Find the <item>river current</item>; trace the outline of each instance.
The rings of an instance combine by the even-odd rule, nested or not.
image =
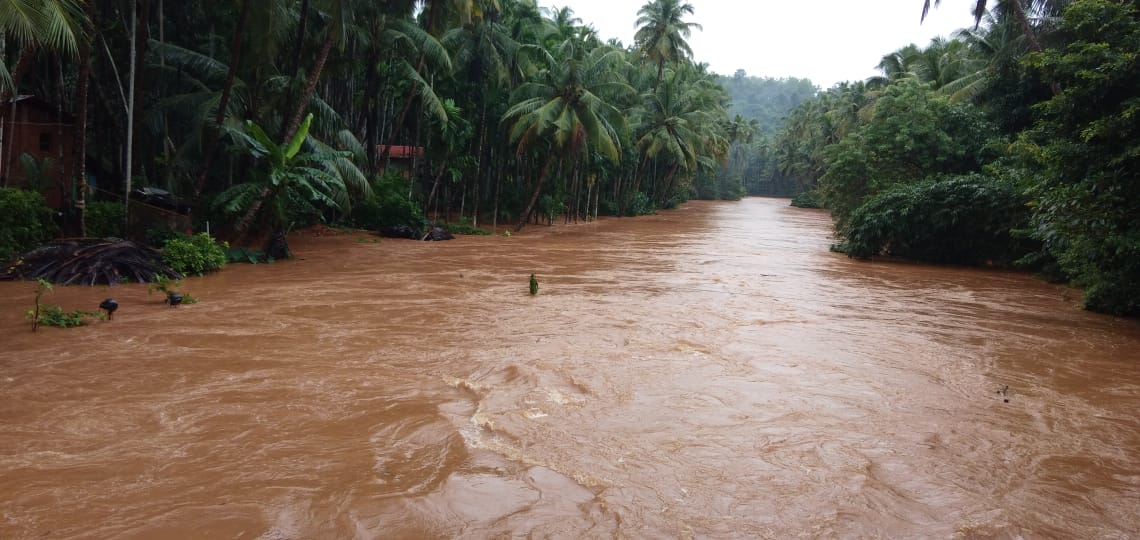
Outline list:
[[[184,280],[183,289],[201,302],[170,309],[141,285],[55,288],[44,302],[91,310],[106,296],[121,303],[114,319],[75,329],[31,328],[22,313],[32,305],[32,283],[0,283],[0,538],[238,538],[247,539],[410,538],[1129,538],[1140,534],[1140,322],[1083,312],[1072,292],[1021,273],[892,262],[859,262],[829,251],[832,223],[825,212],[790,208],[784,199],[749,199],[734,203],[695,202],[652,216],[529,229],[513,236],[464,237],[441,243],[297,233],[291,242],[298,259],[266,265],[231,265],[218,274]],[[527,292],[531,273],[540,283],[537,296]]]

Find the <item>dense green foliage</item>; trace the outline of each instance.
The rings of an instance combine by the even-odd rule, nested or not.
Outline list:
[[[937,39],[925,48],[910,45],[882,57],[880,78],[838,85],[793,111],[772,146],[779,170],[809,189],[818,189],[821,203],[836,216],[841,249],[858,258],[886,254],[928,261],[1004,265],[1016,259],[1083,288],[1087,308],[1117,314],[1140,315],[1140,75],[1140,7],[1133,1],[1063,0],[1030,3],[1017,0],[997,4],[978,28],[960,31],[952,40]]]
[[[804,191],[792,198],[791,202],[791,206],[802,208],[816,209],[821,208],[818,192],[814,190],[807,190],[809,191]]]
[[[395,173],[382,176],[373,183],[370,196],[353,207],[351,217],[354,226],[375,231],[381,227],[404,225],[420,227],[427,221],[418,205],[407,198],[407,180]]]
[[[975,108],[951,103],[945,98],[931,93],[924,84],[908,79],[885,88],[866,121],[859,123],[853,133],[826,148],[822,154],[826,172],[819,178],[819,191],[824,205],[835,213],[841,223],[870,196],[896,184],[916,182],[934,175],[964,173],[979,169],[985,156],[984,147],[997,133]]]
[[[1025,194],[1013,183],[979,175],[934,179],[912,184],[897,184],[872,196],[852,214],[843,233],[846,240],[842,249],[851,256],[862,258],[885,255],[943,263],[1007,266],[1028,253],[1029,247],[1026,242],[1011,235],[1010,231],[1025,224],[1028,213]]]
[[[1137,4],[1087,0],[1073,3],[1065,12],[1059,31],[1068,37],[1066,44],[1028,56],[1027,65],[1044,79],[1059,85],[1063,91],[1035,107],[1038,119],[1034,127],[1023,135],[1021,148],[1031,169],[1040,172],[1032,191],[1035,200],[1034,233],[1073,281],[1084,288],[1086,306],[1111,313],[1140,314],[1140,8]]]
[[[176,271],[184,275],[199,275],[221,269],[227,263],[227,253],[228,245],[218,242],[206,233],[200,233],[192,236],[177,238],[167,241],[163,250],[163,259],[166,264]]]
[[[43,197],[38,192],[9,188],[0,188],[0,261],[7,261],[50,239],[56,230],[52,211],[45,205]]]

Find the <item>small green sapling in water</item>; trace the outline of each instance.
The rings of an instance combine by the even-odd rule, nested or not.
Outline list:
[[[53,289],[53,284],[41,278],[37,280],[37,285],[35,291],[35,309],[26,311],[26,317],[33,321],[33,331],[37,330],[39,325],[43,325],[67,328],[84,325],[87,318],[104,319],[104,314],[77,310],[66,312],[59,306],[47,305],[40,304],[43,294]]]
[[[538,290],[538,282],[534,274],[530,275],[529,287],[530,293],[532,296],[537,294]]]
[[[49,282],[41,278],[37,280],[37,285],[35,289],[34,310],[28,312],[27,316],[33,320],[33,332],[36,331],[40,322],[41,306],[41,298],[44,293],[53,289],[53,285]]]

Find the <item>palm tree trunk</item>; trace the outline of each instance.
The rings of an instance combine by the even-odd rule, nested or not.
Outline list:
[[[94,33],[97,27],[95,19],[96,15],[95,2],[89,1],[86,6],[86,12],[90,35],[86,36],[81,45],[75,107],[76,113],[76,119],[74,152],[75,172],[77,174],[79,187],[75,204],[80,226],[80,237],[87,237],[86,216],[86,194],[89,189],[86,176],[86,135],[88,119],[88,97],[90,85],[91,65],[91,55],[94,39]]]
[[[533,193],[527,206],[520,218],[516,231],[521,231],[530,218],[548,175],[555,156],[555,152],[550,152],[543,167]]]
[[[322,72],[335,41],[335,35],[331,30],[327,30],[324,42],[319,52],[315,63],[309,75],[305,88],[298,101],[290,122],[285,126],[280,139],[284,141],[291,140],[299,128],[310,100],[320,79]]]
[[[675,186],[677,176],[676,173],[680,164],[679,162],[674,164],[666,178],[665,189],[659,194],[660,198],[659,206],[664,206],[671,194]]]
[[[241,56],[241,50],[246,27],[248,22],[252,0],[245,0],[242,5],[238,21],[231,39],[231,52],[227,75],[217,109],[214,127],[203,157],[203,162],[200,167],[194,196],[199,197],[205,188],[208,176],[222,133],[219,127],[224,121],[228,105]]]
[[[124,183],[124,232],[128,230],[130,209],[129,203],[132,186],[132,175],[135,117],[135,110],[136,92],[139,87],[136,83],[138,67],[137,45],[138,31],[137,10],[131,9],[130,45],[130,58],[131,64],[129,72],[130,86],[127,108],[127,128],[126,153]]]
[[[307,27],[308,13],[309,12],[310,0],[302,0],[298,16],[299,20],[298,25],[295,46],[290,73],[296,73],[300,66],[301,56],[304,49],[305,35]]]
[[[1044,50],[1038,39],[1034,30],[1031,25],[1025,10],[1022,0],[1011,0],[1010,3],[1024,35],[1031,50],[1039,53]],[[1049,81],[1051,92],[1055,95],[1059,95],[1061,92],[1060,84],[1055,81]]]
[[[1008,3],[1012,6],[1014,13],[1030,47],[1035,52],[1042,52],[1042,48],[1030,23],[1023,4],[1022,0],[1012,0]]]
[[[446,157],[441,164],[439,170],[434,179],[433,186],[425,204],[425,214],[430,209],[433,201],[436,197],[441,180],[446,171],[447,163]]]

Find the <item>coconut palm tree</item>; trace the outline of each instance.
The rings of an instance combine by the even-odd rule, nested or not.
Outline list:
[[[583,53],[575,40],[566,40],[548,58],[549,64],[533,80],[522,85],[512,95],[512,105],[504,115],[503,124],[509,128],[510,142],[517,144],[517,155],[541,149],[546,151],[546,158],[528,203],[520,217],[517,229],[521,229],[530,218],[556,158],[568,158],[596,152],[615,164],[620,160],[622,138],[627,130],[627,120],[619,110],[602,96],[634,92],[613,68],[623,60],[623,51],[607,47],[599,47]]]
[[[1022,0],[1002,0],[997,6],[1009,10],[1014,15],[1031,50],[1038,53],[1043,50],[1033,26],[1030,21],[1028,13],[1033,12],[1058,14],[1067,2],[1066,0],[1030,0],[1028,4]],[[976,27],[980,23],[987,11],[987,0],[976,0],[973,12]],[[922,14],[922,20],[926,17],[931,7],[931,0],[924,0]],[[934,0],[934,6],[938,6],[941,0]]]
[[[705,111],[696,100],[693,89],[685,86],[685,81],[671,70],[654,91],[645,96],[645,103],[636,116],[637,132],[642,135],[637,139],[636,145],[643,158],[633,188],[634,192],[638,189],[646,164],[652,160],[662,162],[669,171],[663,180],[668,185],[679,171],[691,172],[697,168],[698,156],[702,142],[701,125],[708,122]],[[663,200],[668,197],[668,189],[658,189],[658,198]]]
[[[634,37],[637,50],[657,66],[657,84],[661,81],[666,62],[677,62],[692,57],[692,50],[686,40],[690,36],[693,29],[702,30],[700,24],[683,21],[683,17],[695,13],[692,5],[681,0],[653,0],[640,8],[636,25],[638,29]]]

